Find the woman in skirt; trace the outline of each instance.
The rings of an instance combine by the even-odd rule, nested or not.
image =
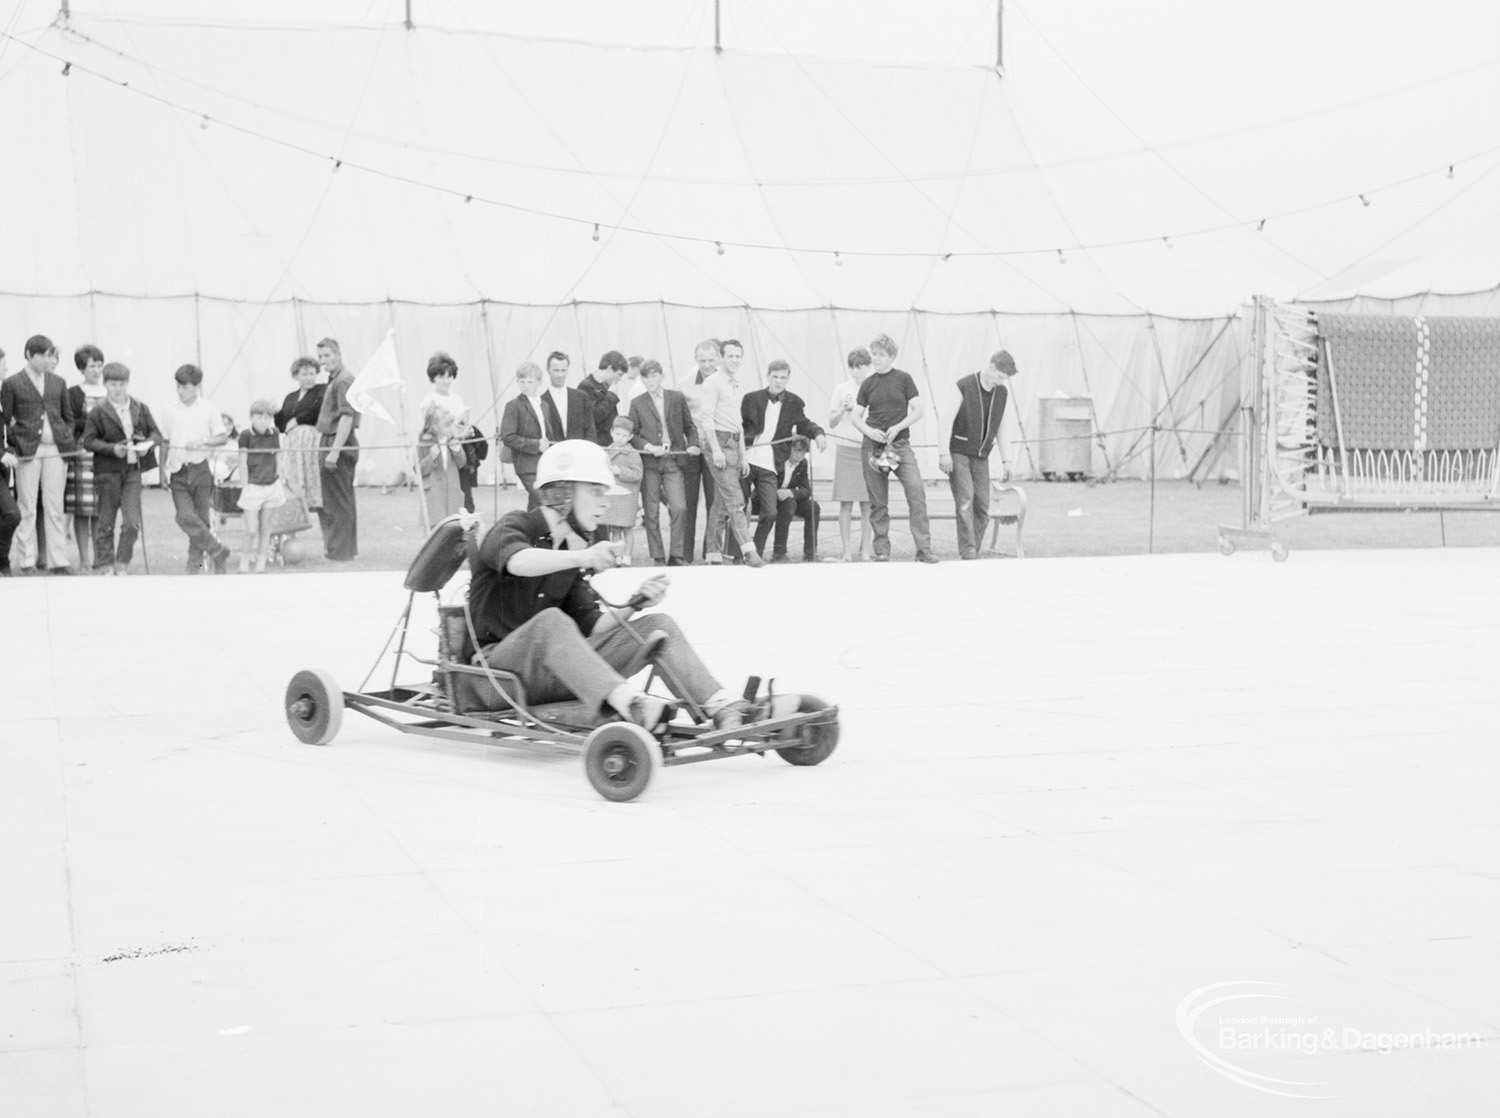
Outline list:
[[[869,502],[864,477],[860,435],[853,425],[851,417],[860,384],[868,374],[872,360],[870,353],[861,346],[850,353],[847,360],[849,377],[836,386],[832,394],[829,432],[837,442],[832,500],[839,503],[839,525],[841,544],[840,562],[866,561],[871,558],[873,545],[869,527]],[[858,502],[861,510],[860,549],[857,558],[851,551],[851,526],[853,505]]]
[[[309,512],[321,508],[321,483],[318,459],[319,437],[316,426],[326,386],[315,383],[320,370],[315,359],[303,355],[292,363],[291,374],[299,386],[286,396],[274,418],[276,429],[285,435],[283,452],[281,456],[281,475],[291,493],[303,499]]]

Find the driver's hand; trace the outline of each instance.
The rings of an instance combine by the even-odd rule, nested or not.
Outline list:
[[[659,605],[665,596],[668,586],[668,581],[666,575],[657,575],[643,582],[638,589],[637,595],[645,600],[639,608],[648,609]]]
[[[621,547],[612,541],[601,541],[592,545],[580,553],[581,565],[583,569],[594,571],[600,571],[614,567]]]
[[[480,519],[477,514],[462,509],[458,514],[460,526],[464,532],[468,532],[476,530],[480,525]]]

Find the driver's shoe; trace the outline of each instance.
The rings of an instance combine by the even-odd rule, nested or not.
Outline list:
[[[654,731],[662,724],[671,720],[677,710],[674,703],[659,696],[643,693],[632,697],[629,706],[629,720],[649,731]]]

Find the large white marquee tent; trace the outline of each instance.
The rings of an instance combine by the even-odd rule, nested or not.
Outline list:
[[[1033,437],[1040,397],[1088,394],[1105,437],[1094,467],[1142,477],[1141,429],[1163,425],[1158,473],[1191,470],[1235,413],[1246,346],[1240,307],[1256,292],[1346,306],[1495,313],[1500,272],[1500,10],[1456,0],[1411,7],[1273,2],[1207,20],[1200,4],[1004,3],[1003,67],[997,68],[997,0],[871,6],[748,0],[493,5],[447,0],[396,1],[254,4],[29,0],[11,5],[0,46],[3,249],[0,253],[0,342],[16,362],[25,336],[47,332],[66,350],[90,340],[133,367],[139,395],[162,400],[178,363],[200,362],[215,400],[242,419],[252,398],[285,392],[289,360],[332,333],[356,368],[393,326],[404,378],[415,393],[430,352],[448,349],[461,364],[461,388],[491,429],[520,362],[560,348],[573,354],[575,377],[609,347],[660,358],[674,379],[691,374],[692,345],[704,335],[743,338],[753,369],[786,356],[815,414],[841,374],[843,352],[883,330],[902,344],[901,364],[931,388],[975,368],[1002,346],[1021,364],[1009,438]],[[372,422],[366,442],[400,443],[400,433]]]

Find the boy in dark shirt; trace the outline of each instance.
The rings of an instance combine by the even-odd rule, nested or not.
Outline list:
[[[255,557],[255,573],[265,573],[271,539],[270,511],[285,504],[286,496],[278,474],[278,454],[280,439],[274,425],[275,406],[270,400],[257,400],[250,408],[251,427],[239,433],[240,475],[244,480],[238,503],[246,518],[249,546],[241,556],[240,573],[249,572],[252,551]]]
[[[599,522],[615,487],[605,451],[589,440],[565,440],[551,445],[538,462],[536,484],[541,507],[505,514],[471,553],[469,601],[482,658],[492,667],[518,676],[531,703],[543,703],[575,698],[602,715],[608,710],[650,730],[670,714],[668,702],[627,682],[653,658],[671,673],[688,697],[705,709],[721,731],[744,724],[749,704],[725,691],[708,671],[671,617],[656,612],[639,619],[643,642],[621,625],[638,611],[634,605],[605,611],[584,574],[615,566],[619,545],[600,539]],[[637,594],[642,609],[657,605],[666,594],[666,577],[659,575],[643,582]]]
[[[916,383],[908,373],[893,367],[898,347],[887,335],[881,334],[870,343],[873,370],[860,385],[851,419],[863,436],[862,455],[866,485],[870,496],[870,514],[875,562],[887,562],[890,556],[889,523],[889,474],[894,473],[905,491],[917,560],[926,563],[939,562],[932,550],[922,478],[910,442],[910,430],[924,413]]]

